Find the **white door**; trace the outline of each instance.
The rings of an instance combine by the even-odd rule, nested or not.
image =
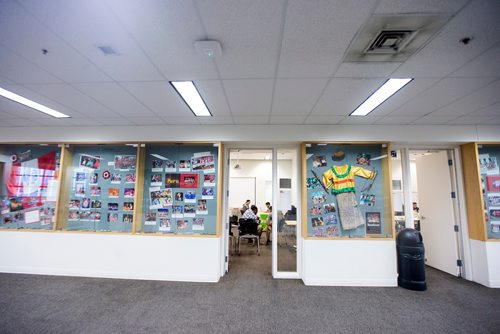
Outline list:
[[[457,240],[457,234],[454,229],[455,223],[453,201],[451,196],[452,190],[452,185],[449,165],[447,151],[442,150],[426,155],[421,155],[417,156],[416,161],[417,179],[420,214],[421,218],[420,223],[425,249],[426,264],[440,270],[456,276],[460,274],[457,262],[459,258]]]

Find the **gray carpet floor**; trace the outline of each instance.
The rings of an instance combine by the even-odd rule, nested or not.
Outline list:
[[[426,269],[428,291],[417,292],[399,288],[323,287],[305,287],[301,280],[273,280],[271,274],[270,247],[263,246],[262,256],[256,256],[251,246],[246,245],[241,256],[230,257],[230,272],[217,283],[189,283],[9,274],[0,274],[0,333],[441,333],[500,333],[500,289],[492,289],[447,275],[431,268]]]

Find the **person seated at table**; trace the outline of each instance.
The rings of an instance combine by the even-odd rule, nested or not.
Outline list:
[[[290,210],[288,210],[285,214],[285,219],[288,220],[296,220],[296,215],[297,215],[296,211],[296,207],[293,205],[292,205]]]
[[[271,210],[271,206],[270,202],[266,202],[265,204],[266,208],[264,212],[268,213],[272,212],[269,210]]]
[[[253,219],[258,225],[257,230],[259,238],[261,237],[262,232],[262,228],[260,224],[260,218],[257,216],[258,210],[257,206],[253,205],[251,205],[251,207],[244,212],[241,218],[244,219]]]
[[[252,200],[248,199],[243,203],[241,210],[240,208],[241,212],[242,216],[249,208],[250,210],[250,205],[251,201]]]
[[[269,214],[267,219],[266,236],[266,245],[269,245],[271,242],[270,238],[272,230],[272,206],[270,206],[268,207],[269,211],[268,210]]]

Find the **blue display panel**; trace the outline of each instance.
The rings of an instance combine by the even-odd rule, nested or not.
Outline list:
[[[55,222],[55,209],[59,186],[59,174],[60,148],[56,145],[5,145],[0,147],[0,229],[37,229],[52,230]]]
[[[72,145],[67,150],[72,153],[72,161],[71,166],[67,171],[71,180],[70,189],[70,193],[68,201],[68,211],[66,230],[73,230],[107,232],[132,232],[136,176],[137,148],[129,145]]]
[[[198,144],[194,145],[180,144],[173,145],[147,144],[145,148],[144,195],[141,222],[137,225],[143,233],[161,233],[213,235],[217,234],[217,199],[218,167],[218,147],[213,144]]]
[[[498,164],[500,161],[500,145],[488,145],[484,144],[482,145],[478,145],[478,154],[482,189],[484,204],[484,212],[486,224],[487,235],[488,239],[500,239],[500,173]]]
[[[306,207],[307,227],[307,235],[311,237],[343,237],[354,238],[377,237],[392,237],[392,229],[391,222],[387,220],[385,209],[388,201],[383,197],[390,195],[384,193],[385,176],[382,170],[387,160],[387,145],[375,144],[352,145],[344,144],[306,144],[306,185],[307,203]],[[391,227],[386,229],[386,224]]]

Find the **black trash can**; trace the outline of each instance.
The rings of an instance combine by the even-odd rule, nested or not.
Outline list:
[[[398,285],[404,288],[417,291],[425,291],[427,287],[425,279],[425,254],[423,242],[423,239],[419,231],[411,228],[405,228],[398,233],[396,238],[398,277]]]

